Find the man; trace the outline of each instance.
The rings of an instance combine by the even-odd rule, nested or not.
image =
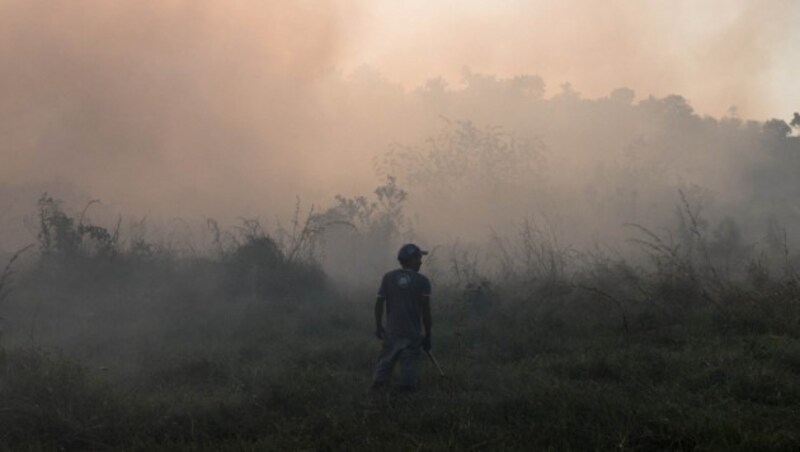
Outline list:
[[[384,342],[373,377],[372,390],[384,388],[390,377],[396,361],[400,363],[401,390],[415,390],[417,383],[417,371],[421,347],[425,351],[431,350],[431,320],[430,303],[431,285],[428,278],[419,273],[423,256],[429,254],[412,243],[401,246],[397,257],[402,268],[384,274],[379,290],[374,310],[376,325],[376,336]],[[386,309],[386,328],[383,327],[384,304]]]

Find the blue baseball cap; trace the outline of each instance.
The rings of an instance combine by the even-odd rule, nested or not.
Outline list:
[[[410,243],[402,246],[398,252],[397,257],[399,261],[405,261],[417,256],[427,255],[428,251],[421,250],[416,244]]]

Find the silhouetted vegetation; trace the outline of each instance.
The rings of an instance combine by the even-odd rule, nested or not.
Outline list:
[[[333,237],[390,242],[402,220],[407,193],[392,178],[375,192],[375,199],[338,197],[333,207],[300,220],[299,206],[293,229],[269,233],[254,219],[226,232],[210,221],[214,244],[205,255],[160,251],[143,237],[125,241],[120,235],[85,232],[106,230],[68,212],[54,198],[41,198],[40,253],[20,263],[13,296],[4,298],[3,313],[8,319],[9,339],[0,351],[0,445],[14,449],[299,449],[372,450],[376,448],[475,449],[793,449],[800,440],[794,425],[800,400],[800,291],[793,257],[781,229],[774,226],[767,247],[756,249],[743,242],[731,218],[712,228],[684,192],[677,195],[675,229],[661,233],[643,225],[628,225],[630,241],[640,257],[626,257],[598,247],[586,250],[564,245],[546,218],[529,217],[512,236],[495,235],[491,252],[457,244],[436,249],[423,268],[437,275],[435,292],[436,352],[451,379],[441,380],[432,368],[423,367],[421,390],[410,397],[390,394],[386,400],[369,403],[365,393],[377,345],[370,336],[372,289],[367,281],[339,295],[312,253],[291,252],[305,246],[298,241]],[[97,244],[114,243],[110,253]]]
[[[274,1],[0,1],[0,450],[768,450],[800,450],[800,117],[753,117],[794,94],[784,85],[799,79],[789,63],[798,6],[749,2],[668,8],[665,2],[471,2],[462,9],[458,2]],[[424,361],[419,392],[366,395],[379,346],[373,335],[373,304],[380,276],[393,267],[398,246],[413,241],[430,250],[421,269],[433,280],[433,346],[446,378]],[[435,67],[449,78],[463,61],[499,72],[537,66],[552,78],[572,77],[588,85],[548,82],[538,74],[501,75],[463,68],[460,81],[436,76],[416,88],[395,83],[391,76],[410,80]],[[675,90],[692,90],[701,109],[728,112],[718,117],[706,116]],[[345,75],[360,60],[371,61],[391,74],[364,67]],[[619,79],[659,95],[607,84]]]

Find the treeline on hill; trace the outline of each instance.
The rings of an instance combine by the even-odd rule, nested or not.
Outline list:
[[[557,225],[563,236],[583,245],[595,241],[626,240],[628,232],[619,228],[622,223],[637,223],[661,227],[672,224],[676,193],[683,191],[693,204],[701,207],[713,223],[727,217],[750,242],[759,242],[770,222],[781,223],[793,231],[799,219],[795,201],[800,193],[800,184],[795,176],[800,170],[800,137],[792,134],[800,125],[800,114],[792,120],[745,121],[734,116],[715,118],[696,114],[686,99],[676,95],[635,101],[634,93],[624,87],[596,100],[583,98],[568,86],[555,97],[543,99],[543,83],[539,78],[521,77],[506,79],[470,74],[466,88],[451,91],[432,88],[416,93],[423,98],[434,97],[428,105],[450,118],[470,118],[466,121],[444,119],[444,127],[421,144],[395,145],[377,159],[379,173],[398,175],[398,182],[409,191],[413,211],[422,212],[418,226],[422,230],[457,230],[460,236],[485,236],[488,226],[509,233],[519,221],[520,214],[541,213],[560,221]]]
[[[514,236],[494,236],[491,254],[457,244],[436,249],[423,268],[435,276],[434,348],[450,379],[440,379],[431,367],[423,367],[421,390],[410,399],[391,395],[377,406],[367,404],[366,390],[378,345],[371,337],[372,280],[351,288],[340,286],[322,271],[327,247],[353,250],[364,256],[377,243],[390,254],[396,241],[408,238],[402,224],[407,193],[391,178],[370,197],[338,198],[333,208],[296,214],[289,227],[267,233],[253,220],[227,231],[210,222],[214,246],[211,252],[170,248],[134,234],[123,238],[119,228],[91,224],[88,207],[76,215],[48,195],[38,201],[38,245],[10,263],[2,277],[2,310],[7,332],[0,355],[0,446],[12,449],[295,449],[372,450],[378,447],[438,449],[693,449],[792,450],[800,441],[795,425],[800,404],[800,293],[795,255],[788,246],[786,230],[775,225],[762,246],[750,247],[736,233],[716,234],[684,193],[676,194],[676,226],[665,234],[641,225],[629,225],[631,245],[640,251],[636,259],[599,247],[578,250],[564,243],[544,218],[529,217]]]
[[[185,130],[192,145],[186,155],[199,161],[218,158],[242,163],[228,170],[213,164],[190,176],[173,155],[175,139],[156,127],[137,128],[135,141],[130,135],[79,133],[73,128],[64,129],[66,150],[56,143],[20,154],[19,168],[8,166],[8,184],[0,186],[0,203],[6,206],[0,216],[1,248],[9,249],[27,235],[21,220],[33,199],[44,191],[57,193],[73,206],[84,204],[86,197],[103,195],[130,214],[148,212],[151,217],[188,218],[211,213],[222,222],[267,203],[271,209],[257,214],[270,215],[290,208],[291,200],[276,194],[299,193],[306,199],[319,193],[320,187],[372,186],[375,162],[382,176],[393,175],[409,195],[409,208],[417,230],[443,244],[452,236],[484,238],[490,225],[508,234],[522,213],[545,212],[552,218],[564,217],[558,228],[588,244],[587,236],[596,235],[604,242],[624,221],[658,226],[670,223],[677,190],[703,199],[710,219],[730,214],[744,233],[759,234],[771,216],[784,223],[797,221],[798,167],[800,117],[757,121],[739,117],[734,107],[722,118],[696,113],[688,100],[678,95],[660,97],[636,95],[630,88],[620,88],[598,98],[583,97],[574,86],[545,87],[545,81],[533,74],[506,78],[466,70],[458,87],[436,79],[410,92],[375,73],[364,69],[350,78],[333,77],[320,81],[319,102],[310,102],[314,109],[302,112],[296,123],[306,132],[285,138],[301,149],[274,156],[308,169],[319,180],[277,177],[257,157],[256,149],[272,149],[273,134],[283,127],[255,127],[245,130],[222,128],[216,115],[200,110]],[[61,162],[65,151],[78,156],[87,146],[94,150],[91,161],[105,172],[86,172],[84,164]],[[146,174],[108,184],[100,174],[128,174],[132,164]],[[102,128],[115,115],[87,118],[85,127]],[[113,153],[100,151],[114,148],[129,159],[123,169]],[[245,141],[249,146],[220,145]],[[150,195],[152,187],[159,187],[158,196]],[[65,183],[55,184],[53,174]],[[203,139],[210,130],[215,138]]]
[[[800,139],[791,133],[800,122],[700,118],[680,96],[636,101],[631,90],[620,89],[603,99],[583,99],[567,85],[561,94],[545,100],[542,81],[535,77],[504,79],[468,73],[465,88],[451,91],[435,81],[415,93],[403,93],[368,75],[341,89],[341,97],[382,96],[384,113],[414,120],[393,122],[408,128],[436,113],[471,121],[446,121],[442,131],[420,145],[396,145],[374,161],[384,183],[368,196],[337,196],[329,207],[298,209],[288,223],[269,228],[256,219],[242,219],[232,228],[207,220],[207,242],[172,241],[147,235],[145,224],[94,223],[92,201],[82,209],[45,195],[36,204],[36,244],[11,257],[0,280],[0,311],[5,327],[0,353],[0,449],[41,449],[253,449],[398,450],[662,449],[795,450],[800,442],[795,423],[800,416],[800,297],[796,227]],[[421,390],[411,398],[390,397],[376,406],[367,403],[366,391],[378,345],[371,336],[374,287],[400,243],[415,240],[433,248],[422,269],[434,279],[434,350],[450,378],[440,379],[432,367],[423,367]]]

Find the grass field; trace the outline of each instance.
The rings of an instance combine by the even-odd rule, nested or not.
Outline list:
[[[73,256],[53,246],[6,271],[2,309],[7,328],[0,354],[0,448],[12,450],[750,450],[797,450],[800,440],[800,291],[794,275],[764,261],[748,261],[743,272],[727,272],[699,247],[684,255],[648,237],[649,263],[635,266],[624,259],[582,255],[568,259],[543,244],[533,265],[485,275],[454,257],[434,284],[434,351],[448,376],[442,379],[430,363],[422,361],[421,384],[417,393],[369,397],[367,389],[380,345],[371,335],[374,287],[340,287],[310,262],[291,262],[263,237],[247,241],[226,256],[206,257],[129,250],[106,254],[97,245]]]

